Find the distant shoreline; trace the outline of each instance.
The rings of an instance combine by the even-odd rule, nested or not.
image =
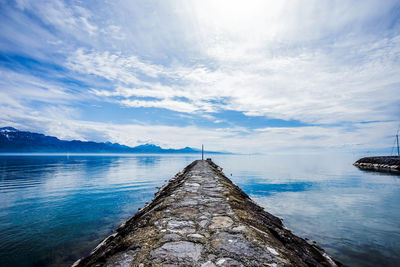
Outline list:
[[[4,127],[0,129],[0,153],[41,153],[51,154],[54,153],[70,154],[74,153],[85,154],[165,154],[196,154],[201,153],[201,150],[190,147],[186,147],[178,149],[170,148],[163,148],[157,145],[151,144],[144,144],[133,147],[117,143],[105,142],[99,142],[75,140],[70,141],[66,140],[61,140],[53,136],[47,136],[43,134],[18,130],[12,127]],[[203,151],[208,154],[229,154],[229,152],[209,151]]]
[[[48,156],[46,155],[55,156],[78,156],[82,155],[87,156],[107,156],[130,155],[198,155],[202,153],[200,152],[192,152],[188,153],[182,152],[163,152],[159,153],[145,152],[123,153],[113,153],[107,152],[103,153],[99,152],[86,152],[82,153],[78,152],[0,152],[0,156]],[[235,153],[212,152],[205,152],[206,154],[211,155],[232,155]]]

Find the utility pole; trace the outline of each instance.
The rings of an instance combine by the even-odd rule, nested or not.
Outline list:
[[[399,155],[400,157],[399,143],[399,138],[398,134],[396,134],[397,146],[398,157]]]
[[[202,160],[204,160],[204,145],[202,143]]]

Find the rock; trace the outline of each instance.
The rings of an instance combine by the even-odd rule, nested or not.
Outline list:
[[[202,228],[205,228],[209,222],[207,220],[203,220],[199,222],[199,226]]]
[[[191,242],[185,241],[180,241],[178,242],[174,242],[166,243],[159,248],[155,249],[156,250],[151,251],[150,255],[153,260],[157,263],[161,263],[165,261],[172,261],[178,263],[193,263],[197,262],[200,258],[203,249],[203,245]]]
[[[188,237],[191,238],[199,239],[203,239],[205,237],[203,235],[199,234],[195,233],[197,234],[189,234]]]
[[[172,179],[157,192],[152,202],[147,205],[134,216],[121,225],[115,233],[102,241],[89,256],[76,262],[75,266],[200,266],[206,267],[221,266],[321,266],[336,266],[336,262],[323,252],[318,250],[286,229],[280,219],[266,212],[247,196],[244,192],[225,177],[215,164],[210,161],[195,161]]]
[[[274,255],[279,255],[279,254],[274,248],[268,247],[266,248]]]
[[[378,171],[387,172],[392,172],[399,173],[400,171],[400,157],[396,156],[379,156],[377,157],[365,157],[360,159],[353,164],[354,165],[362,169]]]
[[[219,229],[226,228],[230,227],[233,223],[233,221],[230,217],[226,216],[217,216],[212,218],[212,224],[208,227],[211,229]]]
[[[232,234],[224,232],[220,232],[213,236],[212,241],[212,246],[218,250],[224,250],[234,254],[246,256],[244,257],[252,257],[255,253],[251,250],[251,246],[249,242],[240,234]]]
[[[197,183],[186,183],[185,186],[194,187],[198,187],[201,185]]]
[[[216,265],[211,261],[207,261],[207,262],[202,264],[201,267],[216,267]]]
[[[162,239],[171,241],[175,241],[181,239],[182,237],[180,235],[172,233],[173,234],[167,234],[162,237]]]
[[[193,207],[197,205],[199,203],[195,200],[188,199],[184,200],[178,204],[179,206],[184,207],[188,206]]]
[[[194,223],[191,221],[178,221],[172,220],[167,222],[167,230],[169,230],[171,232],[184,234],[189,233],[193,233],[195,232]]]
[[[221,258],[216,261],[216,266],[222,266],[226,267],[231,266],[244,266],[244,265],[237,261],[233,259],[229,258]]]
[[[243,225],[240,225],[240,226],[232,228],[232,231],[235,232],[245,232],[247,228]]]
[[[130,267],[130,264],[134,259],[136,255],[135,251],[129,251],[125,252],[118,254],[108,261],[106,265],[104,266],[109,267]]]

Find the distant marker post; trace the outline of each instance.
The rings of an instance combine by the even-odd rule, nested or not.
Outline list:
[[[204,160],[204,145],[202,143],[202,160]]]

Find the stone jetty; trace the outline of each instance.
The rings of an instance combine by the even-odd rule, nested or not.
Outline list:
[[[156,193],[153,201],[138,211],[136,215],[121,225],[116,232],[105,239],[92,251],[90,255],[75,262],[73,266],[199,266],[207,267],[218,266],[336,266],[341,265],[325,253],[319,246],[310,244],[303,239],[295,235],[283,225],[281,220],[267,212],[250,199],[245,193],[222,173],[222,169],[210,160],[196,160],[173,178]]]
[[[358,167],[362,169],[378,171],[387,172],[391,172],[400,173],[400,157],[398,156],[377,156],[375,157],[365,157],[360,159],[353,164],[353,165]]]

